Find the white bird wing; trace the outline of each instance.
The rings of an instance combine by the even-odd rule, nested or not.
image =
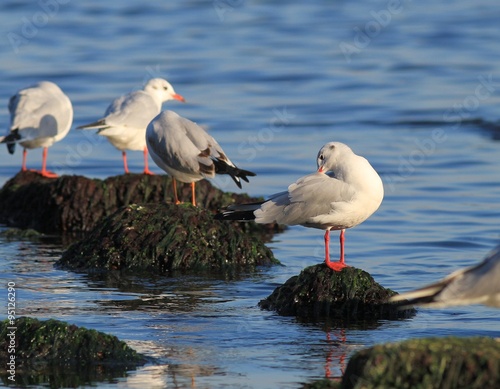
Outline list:
[[[117,98],[109,105],[105,112],[104,117],[95,122],[83,125],[78,127],[80,129],[97,129],[100,134],[106,136],[120,136],[124,130],[129,129],[135,130],[138,129],[145,129],[151,120],[159,113],[161,108],[153,98],[147,93],[143,91],[136,91]]]
[[[61,109],[59,102],[44,90],[38,87],[34,87],[21,90],[9,100],[9,111],[11,115],[11,122],[10,131],[18,129],[21,140],[30,140],[45,137],[53,137],[57,135],[58,131],[57,118],[53,116]]]
[[[136,91],[120,97],[114,100],[106,110],[104,120],[106,126],[113,127],[127,127],[137,129],[145,129],[151,120],[159,113],[161,108],[149,94],[143,91]]]
[[[353,187],[346,183],[331,176],[321,173],[314,173],[301,178],[289,186],[288,191],[279,193],[272,196],[259,209],[255,211],[256,221],[260,223],[269,223],[276,222],[282,224],[294,225],[301,224],[319,225],[325,223],[325,219],[335,219],[335,213],[344,211],[346,206],[354,199],[356,193]]]

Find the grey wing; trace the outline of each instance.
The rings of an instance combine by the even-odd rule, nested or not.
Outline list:
[[[169,167],[180,172],[188,174],[201,174],[199,159],[200,149],[193,142],[187,134],[186,122],[193,123],[186,119],[182,118],[176,114],[168,112],[164,112],[157,117],[150,125],[146,134],[147,138],[148,148],[155,154]],[[207,175],[213,177],[208,171]]]
[[[270,199],[264,203],[260,209],[255,212],[256,220],[261,223],[269,223],[274,222],[291,225],[304,224],[314,224],[319,223],[321,218],[334,213],[354,198],[355,192],[352,187],[342,181],[322,173],[314,173],[301,178],[289,186],[288,191],[279,193],[270,197]]]
[[[112,126],[124,126],[134,128],[146,128],[149,123],[160,111],[160,109],[150,95],[142,91],[136,91],[118,98],[114,100],[106,110],[104,119],[107,125]]]
[[[197,124],[187,119],[180,117],[181,121],[186,130],[186,134],[191,141],[199,150],[198,158],[198,162],[209,170],[212,175],[215,173],[215,169],[213,160],[220,160],[233,167],[234,165],[224,152],[222,148],[216,140]]]

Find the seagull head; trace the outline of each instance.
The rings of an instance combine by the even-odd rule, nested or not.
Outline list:
[[[176,93],[173,87],[169,82],[164,79],[160,78],[153,78],[148,81],[144,87],[144,91],[152,94],[158,96],[163,103],[169,100],[178,100],[182,102],[186,102],[185,101],[184,97]]]
[[[342,165],[343,160],[348,156],[353,154],[352,150],[346,145],[342,143],[338,142],[329,142],[320,149],[318,153],[317,160],[318,172],[323,173],[330,171],[334,171],[337,166]]]

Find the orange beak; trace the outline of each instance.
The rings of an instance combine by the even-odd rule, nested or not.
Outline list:
[[[323,167],[319,167],[318,170],[319,173],[324,173],[324,171]]]
[[[171,96],[173,97],[173,98],[182,102],[185,102],[185,98],[179,94],[175,94]]]

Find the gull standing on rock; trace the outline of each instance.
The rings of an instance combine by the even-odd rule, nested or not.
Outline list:
[[[148,167],[148,151],[146,145],[145,136],[146,128],[149,123],[161,110],[162,103],[171,100],[178,100],[185,103],[185,98],[176,93],[171,84],[162,78],[153,78],[146,83],[143,90],[135,91],[117,98],[113,101],[107,109],[103,118],[95,122],[77,127],[79,129],[97,129],[98,134],[106,137],[112,145],[122,152],[125,173],[129,173],[126,156],[126,150],[142,150],[144,154],[144,174],[153,174]]]
[[[340,271],[346,266],[344,258],[344,237],[345,229],[353,227],[363,222],[378,209],[382,201],[384,193],[382,180],[374,169],[364,157],[356,155],[347,145],[339,142],[331,142],[324,145],[320,150],[317,157],[317,172],[303,177],[289,186],[288,190],[272,195],[267,201],[256,203],[231,205],[216,218],[231,220],[254,220],[258,223],[275,223],[290,225],[299,225],[326,230],[324,238],[325,242],[325,262],[328,267],[336,271]],[[329,240],[330,230],[340,230],[340,260],[334,262],[330,261],[329,248]]]
[[[191,184],[192,202],[196,207],[195,192],[195,182],[205,178],[212,178],[217,174],[229,174],[238,187],[241,188],[240,178],[248,183],[248,176],[255,176],[255,173],[237,168],[226,155],[216,140],[197,124],[171,111],[164,111],[154,118],[148,126],[146,133],[146,141],[149,152],[155,163],[172,177],[175,204],[180,204],[177,194],[176,180]]]
[[[70,100],[55,83],[47,81],[41,81],[29,87],[20,90],[10,98],[8,106],[11,120],[9,132],[6,136],[0,137],[0,143],[6,143],[9,153],[14,154],[16,143],[20,143],[23,149],[22,171],[27,171],[26,165],[27,149],[43,147],[42,168],[38,173],[45,177],[53,178],[58,176],[46,169],[48,148],[65,137],[70,130],[73,118],[73,108]]]
[[[392,297],[390,301],[395,302],[397,301],[408,300],[406,305],[422,305],[428,307],[444,307],[457,305],[482,304],[494,307],[500,308],[500,245],[482,262],[475,266],[455,271],[440,281],[416,290],[400,294]]]

